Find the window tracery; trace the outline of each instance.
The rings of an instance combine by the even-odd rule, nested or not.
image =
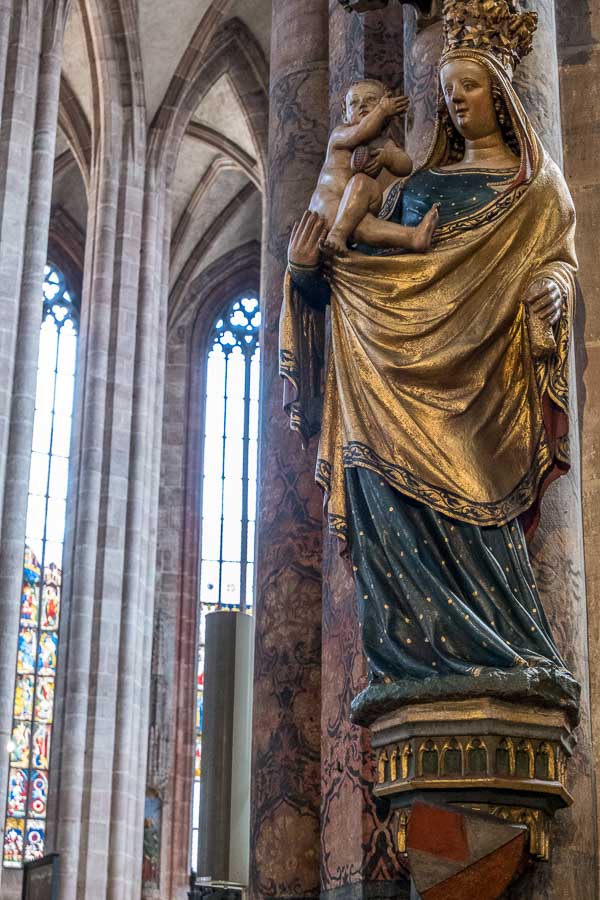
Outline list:
[[[206,363],[206,387],[204,403],[204,445],[202,479],[202,536],[201,545],[195,761],[194,771],[191,864],[195,868],[197,858],[200,793],[205,634],[206,614],[219,609],[251,612],[253,607],[254,557],[257,486],[260,360],[259,337],[261,314],[258,298],[246,296],[234,301],[215,323],[210,337]]]
[[[3,861],[5,867],[21,867],[24,862],[44,856],[51,744],[53,725],[62,577],[62,565],[77,343],[78,311],[63,274],[56,266],[47,265],[45,273],[29,489],[15,694],[13,710],[13,729],[9,747],[10,761]]]

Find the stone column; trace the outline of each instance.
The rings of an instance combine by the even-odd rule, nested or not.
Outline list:
[[[3,167],[2,225],[0,232],[0,271],[3,281],[0,289],[2,357],[5,363],[0,418],[0,452],[3,481],[0,485],[1,533],[0,548],[0,618],[3,623],[0,650],[0,747],[5,747],[11,732],[28,490],[36,388],[43,277],[46,260],[56,138],[63,38],[70,0],[57,0],[46,5],[44,18],[39,4],[19,6],[13,15],[8,63],[4,72],[3,39],[6,22],[0,22],[0,84],[6,75],[0,144]],[[20,876],[4,870],[3,896],[20,896]],[[0,807],[3,833],[7,777],[5,752],[0,757]]]
[[[54,846],[61,855],[61,899],[129,896],[139,864],[126,852],[137,814],[135,780],[140,759],[132,744],[139,736],[123,732],[123,714],[128,715],[128,729],[133,727],[136,711],[131,698],[139,693],[145,676],[141,671],[132,678],[123,654],[130,652],[135,660],[134,634],[144,631],[143,620],[135,622],[127,592],[138,585],[139,574],[126,553],[139,525],[137,508],[130,506],[129,480],[133,473],[133,404],[140,249],[143,202],[143,173],[134,159],[120,159],[116,147],[102,148],[89,199],[86,265],[79,356],[82,361],[76,393],[71,499],[66,538],[64,585],[65,606],[61,620],[61,661],[59,671],[57,730],[50,788],[57,815]],[[109,877],[127,853],[130,870],[121,880]],[[125,218],[117,217],[120,207],[128,210]],[[122,794],[114,794],[118,783]]]
[[[543,504],[542,521],[532,549],[533,560],[542,596],[561,650],[582,686],[582,723],[578,732],[579,744],[570,769],[570,787],[575,799],[573,809],[557,815],[553,839],[552,863],[537,866],[532,874],[515,889],[514,897],[559,900],[583,897],[587,900],[597,896],[595,865],[595,823],[594,784],[591,755],[587,621],[582,534],[579,431],[577,399],[577,378],[574,372],[571,417],[572,452],[573,462],[571,473],[551,486]],[[527,5],[539,12],[540,22],[533,52],[517,73],[516,82],[528,112],[546,147],[558,163],[562,164],[561,118],[553,0],[532,0]],[[410,125],[407,137],[409,152],[418,155],[428,149],[435,112],[436,81],[435,58],[443,46],[439,21],[418,19],[413,11],[414,22],[407,27],[406,64],[407,91],[417,96],[422,111],[415,110],[415,119]]]
[[[331,126],[340,122],[342,103],[349,85],[355,80],[371,77],[379,79],[395,91],[403,91],[403,64],[404,46],[403,35],[405,14],[401,5],[386,10],[374,11],[359,14],[349,14],[340,4],[339,0],[330,0],[329,50],[330,66],[329,86]]]
[[[2,99],[2,125],[0,131],[0,354],[4,362],[4,376],[0,385],[0,512],[2,507],[10,424],[10,416],[19,309],[17,299],[20,294],[28,206],[42,32],[42,8],[39,4],[19,4],[10,21],[10,27],[5,89]]]
[[[567,8],[556,6],[560,67],[560,86],[562,98],[562,125],[565,173],[575,202],[578,220],[577,247],[579,259],[581,292],[576,313],[575,345],[578,382],[582,457],[583,502],[590,659],[597,659],[600,652],[600,563],[598,557],[600,526],[600,486],[597,461],[600,450],[600,416],[597,395],[600,372],[600,274],[597,263],[597,233],[600,220],[600,176],[595,160],[595,149],[600,138],[600,96],[597,91],[600,68],[600,8],[592,2],[582,2]],[[600,668],[593,665],[590,670],[593,737],[593,769],[600,772]],[[598,781],[596,787],[597,805],[600,801]]]
[[[170,222],[170,196],[164,178],[150,165],[145,178],[135,369],[133,393],[132,437],[129,482],[128,515],[122,614],[122,631],[115,748],[115,773],[113,781],[112,828],[118,832],[112,842],[109,875],[115,896],[126,900],[137,887],[143,851],[143,825],[146,783],[156,567],[157,528],[165,366]],[[119,847],[118,830],[128,818],[127,846]]]
[[[10,29],[12,14],[13,0],[0,0],[0,97],[4,96],[5,81]],[[0,106],[0,124],[2,120],[2,111]]]
[[[328,132],[328,0],[283,0],[273,5],[271,64],[268,184],[262,290],[266,325],[261,340],[263,357],[260,480],[258,519],[256,634],[253,737],[250,895],[255,898],[316,898],[319,894],[321,534],[322,498],[314,482],[315,446],[303,451],[282,410],[282,386],[278,373],[278,323],[290,227],[307,206],[324,157]]]
[[[438,15],[434,14],[430,17],[424,17],[411,8],[405,10],[405,43],[404,50],[405,68],[404,72],[405,84],[405,93],[411,98],[411,107],[407,115],[406,128],[406,148],[416,167],[424,162],[432,140],[437,108],[437,81],[438,65],[443,46],[442,25]],[[436,7],[440,0],[435,0]]]
[[[595,781],[592,762],[587,611],[582,516],[579,418],[577,397],[578,385],[577,363],[573,356],[571,367],[571,409],[570,422],[572,465],[571,472],[550,487],[543,503],[541,524],[531,549],[540,591],[560,649],[582,687],[582,721],[577,733],[578,745],[569,771],[570,789],[575,801],[571,809],[557,815],[553,831],[553,851],[550,866],[540,866],[514,894],[520,899],[546,897],[553,900],[591,900],[598,896],[597,874]],[[560,166],[563,160],[559,82],[554,3],[550,0],[536,0],[528,4],[539,13],[540,20],[534,51],[517,74],[516,83],[532,121],[547,149]]]
[[[352,725],[349,718],[351,700],[366,684],[366,668],[360,637],[354,585],[349,563],[340,557],[339,541],[325,533],[323,572],[323,623],[321,741],[322,764],[321,839],[322,899],[333,900],[337,897],[402,897],[407,889],[406,866],[396,849],[393,821],[384,803],[380,803],[372,794],[376,778],[375,763],[368,730]],[[347,87],[353,80],[365,77],[379,78],[397,91],[403,91],[403,9],[399,7],[359,14],[346,12],[336,0],[330,4],[330,124],[339,123],[342,101]]]
[[[53,802],[53,846],[61,855],[61,900],[102,897],[108,900],[126,900],[140,895],[154,589],[155,554],[166,308],[166,275],[163,255],[168,221],[166,196],[146,160],[147,138],[139,49],[134,23],[123,23],[117,7],[99,3],[90,17],[97,63],[99,122],[90,190],[85,279],[83,294],[70,507],[65,553],[64,616],[61,621],[62,656],[59,668],[56,751],[51,783]]]

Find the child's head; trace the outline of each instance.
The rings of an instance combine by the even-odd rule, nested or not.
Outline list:
[[[350,125],[358,123],[362,118],[374,109],[382,98],[390,93],[388,89],[381,81],[374,79],[365,79],[353,83],[348,89],[343,105],[344,123]]]

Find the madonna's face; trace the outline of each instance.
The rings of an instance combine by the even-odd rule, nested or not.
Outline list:
[[[440,75],[445,101],[454,125],[461,135],[468,140],[475,140],[489,136],[498,131],[499,127],[492,97],[492,83],[491,76],[484,67],[473,61],[465,59],[457,59],[449,62],[443,66]]]

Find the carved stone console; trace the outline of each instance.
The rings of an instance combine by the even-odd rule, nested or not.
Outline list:
[[[576,743],[567,711],[478,698],[480,699],[413,704],[379,718],[371,725],[372,739],[377,758],[377,780],[375,795],[389,799],[393,808],[398,810],[398,848],[405,850],[410,807],[417,801],[492,815],[509,823],[524,825],[528,828],[528,850],[531,857],[547,861],[550,847],[550,823],[554,812],[573,803],[566,785],[567,764]]]

